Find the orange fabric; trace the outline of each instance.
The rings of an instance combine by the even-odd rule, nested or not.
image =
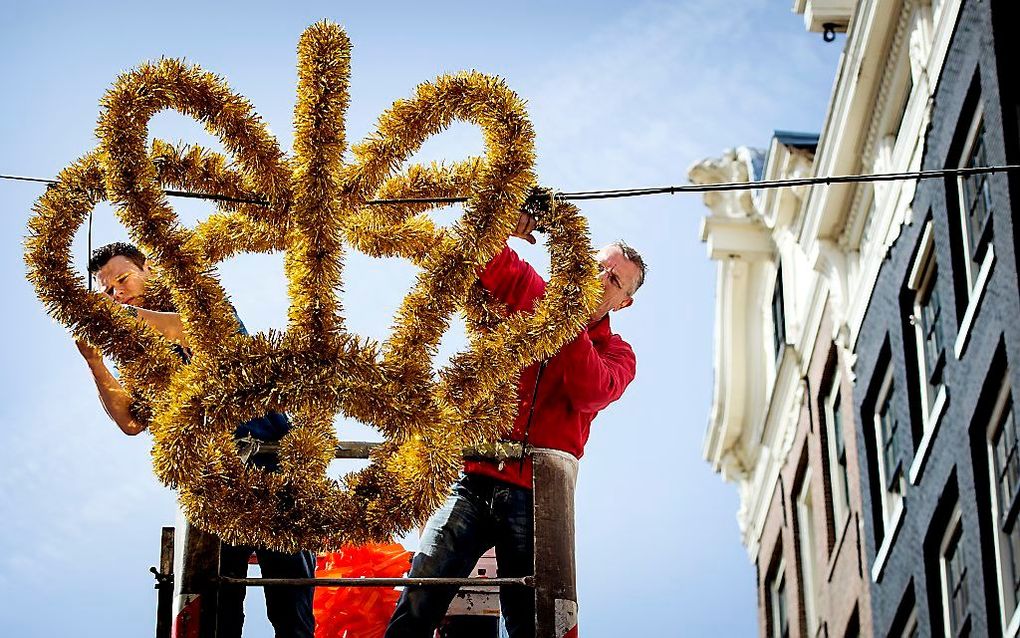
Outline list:
[[[399,592],[392,588],[370,587],[317,587],[312,608],[316,623],[315,638],[381,638],[399,597]],[[397,543],[346,546],[336,551],[318,555],[316,574],[317,578],[389,577],[401,577],[409,571],[412,554]]]

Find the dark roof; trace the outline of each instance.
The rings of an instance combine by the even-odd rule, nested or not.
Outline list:
[[[813,151],[816,149],[819,139],[819,134],[815,133],[811,133],[775,130],[772,136],[780,143],[787,146],[800,149],[809,149]]]

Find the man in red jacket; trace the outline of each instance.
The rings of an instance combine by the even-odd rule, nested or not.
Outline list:
[[[602,299],[586,329],[551,358],[523,370],[518,389],[519,406],[510,440],[525,453],[519,461],[467,460],[462,477],[456,482],[446,503],[428,520],[412,564],[411,577],[467,577],[482,553],[495,546],[500,577],[522,577],[533,573],[533,528],[531,460],[526,451],[530,448],[553,448],[581,458],[595,414],[620,397],[635,375],[636,360],[631,346],[611,331],[608,314],[632,305],[633,295],[644,281],[645,265],[639,254],[621,241],[602,248],[596,256],[601,265]],[[508,246],[483,269],[479,279],[488,292],[515,311],[530,312],[545,290],[545,281]],[[444,616],[457,587],[405,587],[386,632],[386,638],[430,637]],[[500,593],[501,612],[510,638],[534,636],[534,591],[526,587],[504,587]],[[524,213],[514,235],[534,244],[535,219]]]

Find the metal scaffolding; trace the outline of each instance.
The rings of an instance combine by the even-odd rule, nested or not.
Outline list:
[[[534,575],[515,578],[470,577],[466,578],[231,578],[220,575],[220,540],[188,524],[184,526],[182,566],[179,574],[174,573],[174,526],[162,529],[160,567],[150,569],[156,576],[157,606],[156,638],[217,638],[218,600],[221,585],[238,585],[249,587],[283,586],[348,587],[451,586],[472,589],[512,586],[534,588],[536,604],[535,626],[537,638],[563,638],[577,625],[577,601],[574,538],[574,494],[577,459],[559,450],[530,449],[533,462]],[[337,449],[336,458],[367,459],[376,442],[341,442]],[[247,440],[242,442],[242,452],[272,451],[273,445]],[[174,610],[174,583],[179,585],[175,615]],[[245,450],[245,444],[255,447]]]

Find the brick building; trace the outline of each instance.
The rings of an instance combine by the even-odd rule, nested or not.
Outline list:
[[[1017,174],[929,180],[918,184],[907,221],[885,255],[858,338],[854,410],[863,426],[856,432],[863,483],[866,560],[872,575],[873,618],[878,635],[1015,636],[1018,628],[1017,599],[1020,588],[1020,527],[1016,526],[1020,464],[1013,398],[1019,387],[1020,325],[1012,202],[1020,196]],[[935,24],[952,29],[945,61],[932,94],[931,124],[925,141],[924,169],[1013,164],[1019,161],[1016,78],[1007,60],[1016,60],[1016,2],[968,0],[959,4],[944,0],[933,8]]]
[[[825,278],[798,244],[797,229],[801,227],[807,188],[734,194],[716,193],[705,197],[712,214],[705,218],[701,233],[719,267],[716,319],[715,394],[705,450],[706,457],[726,480],[738,483],[742,502],[738,517],[744,544],[757,567],[760,619],[763,636],[870,635],[868,588],[861,567],[862,542],[859,535],[862,506],[854,438],[842,434],[852,431],[852,379],[838,343],[840,339]],[[797,177],[811,173],[819,136],[777,131],[766,154],[742,148],[698,164],[689,171],[693,182],[706,183]]]
[[[904,181],[707,195],[702,237],[719,266],[716,318],[715,393],[705,447],[705,457],[741,494],[738,522],[748,551],[758,570],[761,633],[765,636],[1017,635],[1020,588],[1020,532],[1014,522],[1020,507],[1020,447],[1012,407],[1020,324],[1011,200],[1020,178],[1013,174],[917,182]],[[1008,28],[1017,24],[1018,3],[1001,0],[795,0],[794,7],[812,31],[847,32],[823,131],[814,145],[809,136],[776,133],[766,155],[744,147],[692,166],[690,178],[699,183],[1020,163],[1017,91],[1004,62],[1018,57]]]

